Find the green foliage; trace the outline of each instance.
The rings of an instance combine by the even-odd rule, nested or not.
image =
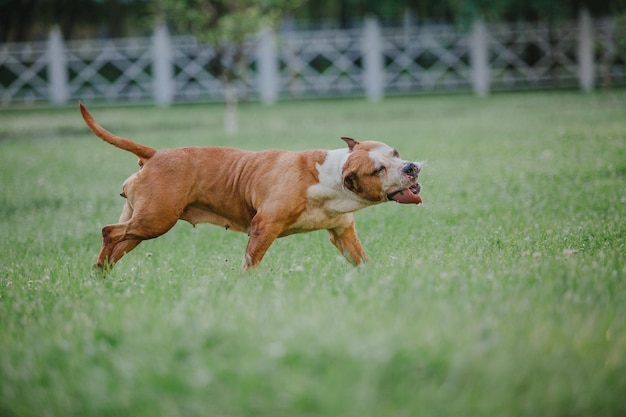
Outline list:
[[[117,219],[123,200],[117,195],[125,178],[136,170],[136,158],[93,137],[74,109],[4,110],[0,116],[0,412],[9,416],[336,416],[626,416],[626,297],[626,90],[585,95],[571,92],[496,94],[483,99],[462,95],[387,98],[377,105],[361,100],[282,102],[272,107],[250,104],[242,106],[240,135],[231,138],[222,134],[220,105],[181,105],[168,108],[140,107],[90,108],[107,129],[153,146],[223,145],[254,149],[336,148],[344,145],[339,136],[384,140],[398,149],[403,157],[428,161],[421,175],[425,204],[419,208],[387,203],[357,212],[357,229],[371,262],[357,269],[346,263],[322,231],[277,240],[257,271],[244,275],[239,269],[247,237],[212,226],[180,224],[163,237],[145,242],[125,257],[105,279],[90,269],[100,246],[100,227]]]
[[[556,21],[566,19],[576,19],[582,10],[586,9],[596,16],[603,16],[622,13],[626,12],[626,8],[622,1],[612,1],[604,2],[590,1],[534,0],[449,0],[445,3],[449,9],[449,13],[456,20],[467,24],[477,18],[494,21],[505,20]]]
[[[200,39],[216,45],[223,41],[241,43],[248,37],[265,27],[270,27],[276,24],[281,15],[299,5],[299,0],[240,0],[236,1],[228,0],[159,0],[157,8],[157,18],[171,23],[180,30],[188,31]]]
[[[545,20],[575,19],[583,8],[587,9],[595,16],[602,16],[626,13],[626,2],[622,0],[601,1],[583,0],[570,1],[556,0],[402,0],[310,0],[304,2],[303,6],[298,12],[300,17],[304,19],[335,19],[342,26],[354,24],[367,15],[375,15],[382,19],[396,24],[400,23],[402,16],[408,11],[421,19],[434,20],[454,21],[465,25],[471,23],[474,19],[519,21],[520,20]]]
[[[160,18],[168,21],[182,31],[195,34],[204,40],[213,42],[225,39],[238,40],[266,25],[273,25],[281,16],[294,14],[299,20],[316,22],[321,19],[335,21],[342,27],[357,25],[365,16],[373,15],[397,25],[408,10],[421,19],[455,21],[466,24],[476,17],[491,20],[552,20],[576,18],[582,8],[588,9],[593,16],[619,15],[626,13],[626,0],[597,1],[593,0],[358,0],[119,0],[0,0],[0,42],[13,41],[24,41],[34,37],[41,37],[53,25],[60,25],[65,38],[101,36],[103,29],[108,36],[116,37],[150,33],[153,27],[150,9],[155,9]]]
[[[275,25],[282,14],[286,13],[298,4],[300,0],[158,0],[156,16],[157,20],[169,22],[180,30],[188,31],[201,41],[209,42],[215,49],[217,72],[224,85],[224,95],[226,106],[224,117],[224,123],[225,131],[232,133],[237,131],[237,122],[236,111],[237,95],[232,85],[232,81],[241,77],[245,71],[246,54],[251,52],[245,48],[244,42],[262,29]]]
[[[507,0],[473,0],[469,1],[461,0],[450,0],[450,6],[457,20],[469,23],[478,18],[485,20],[492,20],[500,18],[504,14],[507,7],[511,2]]]

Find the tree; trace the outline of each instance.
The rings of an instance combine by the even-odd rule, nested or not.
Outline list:
[[[237,130],[236,112],[237,106],[237,95],[232,82],[242,77],[245,70],[246,54],[244,43],[251,35],[259,32],[262,28],[275,25],[283,13],[293,9],[299,5],[299,0],[159,0],[157,6],[156,17],[158,21],[170,23],[180,30],[190,32],[199,40],[209,43],[216,50],[217,73],[224,86],[224,96],[226,104],[224,123],[225,129],[228,134],[234,134]]]
[[[0,43],[10,41],[15,41],[19,42],[26,41],[28,37],[28,32],[34,19],[34,10],[38,0],[28,0],[24,1],[16,0],[0,0]]]
[[[152,0],[4,0],[0,0],[0,42],[24,42],[45,37],[51,27],[59,26],[65,39],[72,39],[78,34],[90,37],[103,33],[107,36],[116,37],[126,36],[129,28],[141,27],[138,23],[146,13]]]

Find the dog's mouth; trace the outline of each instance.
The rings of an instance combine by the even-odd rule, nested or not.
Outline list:
[[[422,198],[418,195],[421,190],[421,185],[418,183],[416,183],[405,189],[398,190],[387,194],[387,199],[395,201],[402,204],[416,204],[418,205],[422,203]]]

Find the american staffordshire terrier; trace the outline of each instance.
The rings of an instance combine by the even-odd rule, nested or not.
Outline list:
[[[293,234],[325,229],[330,233],[330,240],[348,261],[356,265],[367,259],[355,230],[354,211],[388,201],[406,204],[421,204],[420,185],[417,180],[422,164],[401,159],[397,150],[381,142],[365,141],[342,137],[348,148],[332,150],[308,150],[296,152],[282,150],[248,151],[224,147],[189,147],[158,150],[112,134],[98,124],[83,104],[79,103],[81,114],[90,130],[104,141],[136,155],[140,169],[123,183],[121,196],[126,200],[118,223],[105,226],[102,230],[103,242],[97,261],[98,268],[110,267],[144,240],[156,238],[167,232],[181,219],[193,224],[210,223],[231,230],[247,233],[249,238],[242,265],[244,270],[257,266],[275,239]]]

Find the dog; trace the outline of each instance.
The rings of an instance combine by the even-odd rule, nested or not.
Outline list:
[[[249,238],[242,265],[243,270],[257,267],[275,238],[323,229],[329,232],[331,242],[350,263],[358,265],[367,259],[355,229],[354,211],[389,201],[405,204],[421,204],[419,174],[422,167],[420,163],[401,159],[397,150],[381,142],[341,137],[348,147],[334,150],[308,150],[297,152],[282,150],[249,151],[224,147],[188,147],[158,150],[111,133],[99,125],[84,105],[79,101],[80,112],[89,129],[102,140],[137,156],[139,169],[123,183],[121,195],[126,200],[118,223],[104,226],[102,230],[102,247],[96,260],[100,269],[109,268],[144,240],[156,238],[166,233],[181,219],[193,224],[210,223],[230,230],[247,233]]]

